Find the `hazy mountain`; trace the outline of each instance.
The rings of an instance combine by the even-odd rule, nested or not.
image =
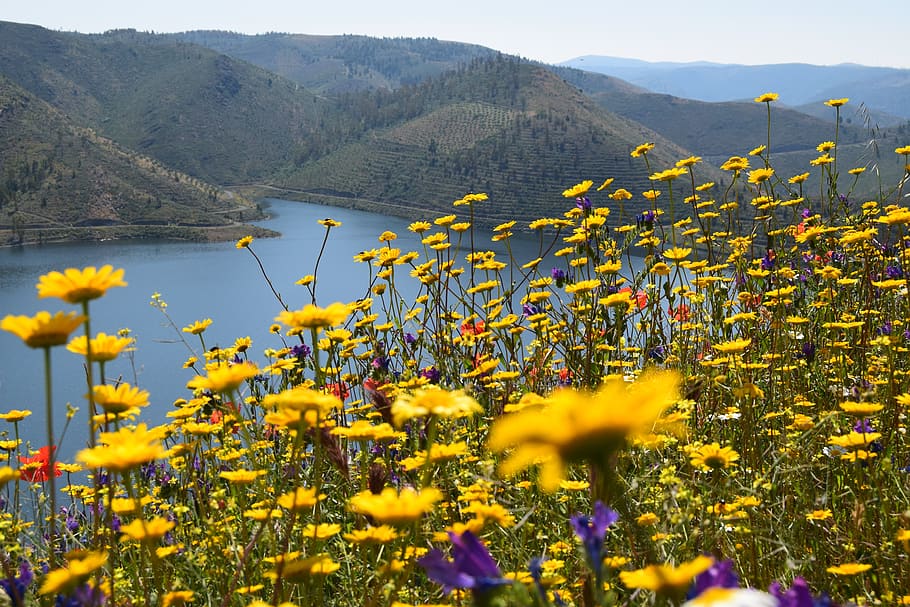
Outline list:
[[[683,147],[707,156],[740,155],[767,141],[767,107],[750,100],[746,102],[706,102],[650,92],[609,76],[567,68],[555,68],[559,75],[582,91],[604,108],[638,122],[659,133]],[[828,121],[775,104],[772,117],[772,147],[777,151],[815,150],[818,143],[833,138],[834,109],[821,105],[832,117]],[[842,124],[840,136],[844,143],[859,142],[865,136],[861,129]]]
[[[820,103],[827,99],[849,97],[856,108],[862,103],[872,110],[910,119],[910,70],[849,64],[821,66],[798,63],[748,66],[735,64],[650,62],[612,57],[586,56],[566,61],[563,65],[618,77],[654,92],[705,101],[749,100],[765,92],[771,91],[779,93],[781,102],[791,106]]]

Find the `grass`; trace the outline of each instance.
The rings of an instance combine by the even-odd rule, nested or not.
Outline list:
[[[639,146],[629,164],[660,196],[630,200],[646,211],[620,218],[623,182],[570,184],[550,198],[549,213],[527,225],[503,221],[491,238],[504,245],[520,227],[540,234],[540,259],[512,259],[487,252],[489,236],[472,225],[488,197],[473,193],[409,226],[423,241],[416,251],[400,250],[396,233],[384,232],[351,262],[364,281],[361,299],[329,303],[315,286],[323,261],[317,248],[299,302],[276,300],[270,335],[239,336],[231,347],[210,348],[205,321],[173,320],[160,296],[152,301],[196,355],[173,366],[187,376],[187,393],[160,395],[93,385],[93,377],[105,377],[99,355],[117,356],[131,344],[98,338],[85,348],[89,416],[72,417],[90,428],[91,442],[71,463],[55,461],[53,427],[42,453],[16,442],[28,411],[5,411],[1,580],[15,604],[202,605],[785,605],[828,594],[837,605],[910,603],[904,580],[910,578],[906,419],[910,388],[907,209],[902,178],[874,201],[859,203],[841,197],[852,178],[834,161],[807,169],[822,177],[817,191],[772,170],[775,154],[742,152],[750,167],[728,165],[726,187],[705,182],[706,166],[695,157],[665,163],[657,147]],[[57,322],[8,316],[1,325],[47,353],[78,330],[116,330],[91,315],[91,299],[119,285],[111,268],[40,277],[41,295],[70,301],[84,317]],[[139,422],[148,402],[174,402],[166,424],[150,428]],[[258,257],[252,237],[237,241],[238,255],[250,255],[271,287],[267,260]],[[326,241],[345,226],[323,219]],[[47,391],[48,419],[64,414]],[[907,166],[910,146],[895,154]]]

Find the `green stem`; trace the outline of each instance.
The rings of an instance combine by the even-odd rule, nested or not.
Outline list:
[[[55,472],[56,450],[53,426],[52,387],[51,374],[51,355],[49,346],[44,346],[46,409],[46,424],[48,451],[47,472],[50,506],[50,512],[48,536],[48,557],[49,567],[52,571],[55,567],[56,521],[56,493]]]

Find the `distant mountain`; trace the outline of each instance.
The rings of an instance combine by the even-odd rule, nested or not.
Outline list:
[[[779,93],[781,102],[790,106],[819,103],[827,99],[849,97],[856,109],[861,103],[872,110],[894,115],[904,119],[910,119],[910,70],[847,64],[831,66],[821,66],[798,63],[748,66],[744,65],[703,63],[655,63],[613,57],[585,56],[567,61],[560,65],[606,74],[622,79],[654,92],[711,102],[742,100],[749,100],[765,92],[771,91]]]
[[[554,69],[556,73],[606,109],[638,122],[668,138],[684,148],[694,150],[705,156],[740,155],[767,141],[767,108],[750,100],[746,102],[706,102],[650,92],[609,76],[562,67]],[[775,151],[815,150],[818,143],[833,138],[833,109],[822,106],[832,116],[829,122],[783,106],[775,106],[772,119],[772,146]],[[840,135],[842,143],[860,142],[865,135],[860,128],[843,125]]]
[[[124,149],[87,128],[78,126],[56,109],[0,76],[0,245],[55,240],[140,237],[208,239],[216,232],[217,237],[229,237],[254,230],[251,226],[236,225],[233,219],[254,218],[258,214],[251,203],[228,194],[215,187],[163,166],[152,159]]]

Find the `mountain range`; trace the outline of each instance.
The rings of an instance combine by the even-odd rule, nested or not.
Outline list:
[[[475,221],[486,224],[559,215],[572,203],[561,198],[562,190],[584,179],[616,178],[616,184],[638,194],[651,186],[645,166],[628,155],[642,141],[657,143],[650,157],[655,172],[695,153],[719,162],[765,142],[766,108],[751,101],[704,102],[651,91],[618,77],[562,66],[542,65],[479,46],[428,39],[379,39],[360,36],[248,35],[211,31],[159,34],[122,30],[90,35],[52,31],[35,26],[0,22],[0,243],[52,238],[172,235],[186,237],[229,237],[249,227],[237,222],[257,216],[252,197],[268,195],[410,216],[452,212],[451,202],[470,192],[485,191],[491,201],[475,208]],[[780,105],[773,113],[773,150],[784,167],[798,172],[819,142],[834,136],[831,121]],[[888,156],[876,160],[869,145],[873,126],[854,123],[839,126],[841,149],[856,162],[876,162],[882,171],[899,171]],[[903,123],[874,132],[885,149],[905,134]],[[708,162],[699,166],[700,178],[722,182],[727,177]],[[629,214],[645,204],[640,199],[629,201]]]

